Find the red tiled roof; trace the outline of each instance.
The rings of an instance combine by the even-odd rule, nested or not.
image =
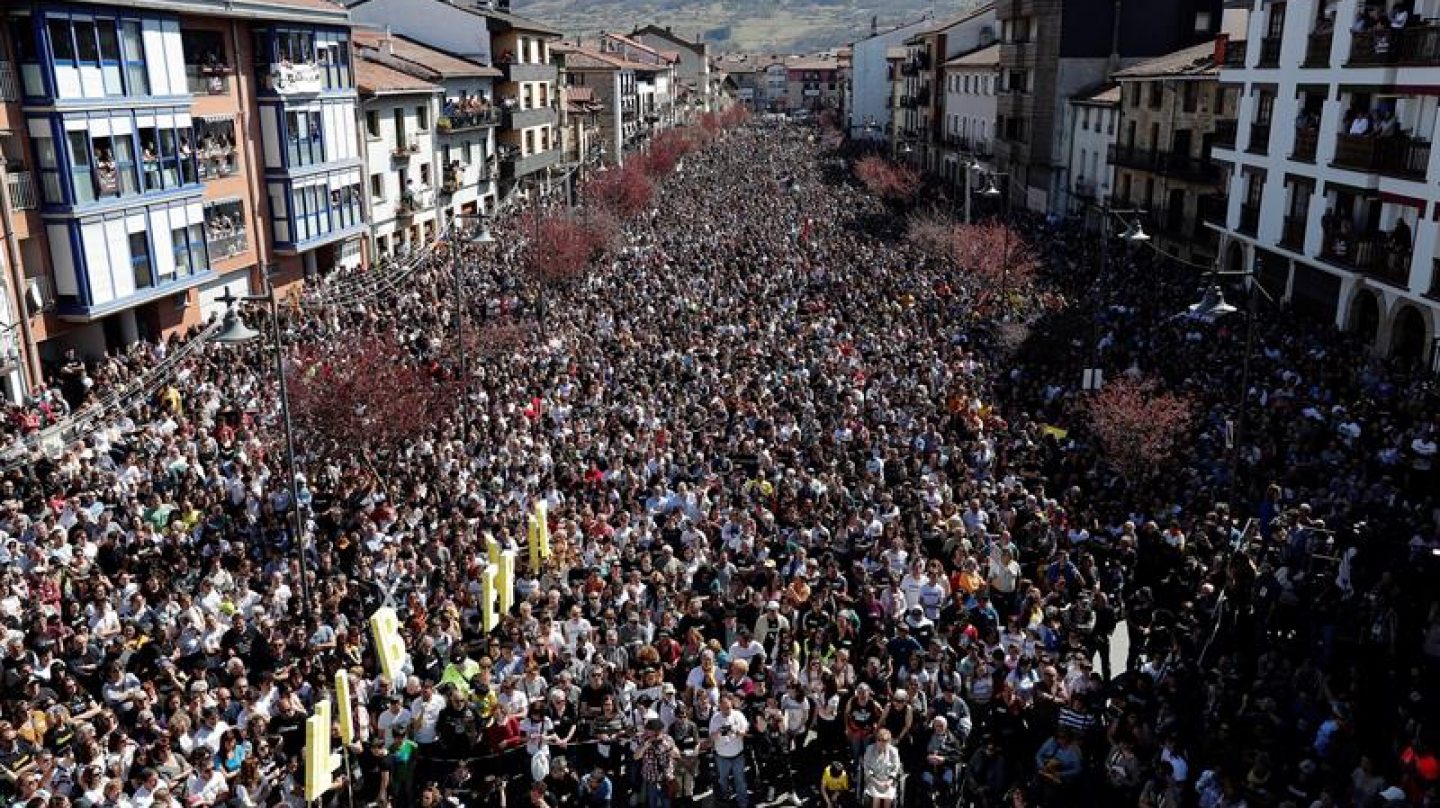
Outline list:
[[[455,78],[470,77],[501,77],[501,71],[428,46],[403,36],[392,33],[388,36],[393,57],[411,63],[443,77]],[[355,43],[360,46],[380,51],[387,35],[383,32],[356,28],[352,34]]]
[[[355,60],[356,83],[361,93],[426,92],[431,92],[440,89],[437,85],[406,73],[377,63],[365,58]]]

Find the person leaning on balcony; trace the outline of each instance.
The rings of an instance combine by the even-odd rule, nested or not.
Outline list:
[[[1402,29],[1406,27],[1411,18],[1411,14],[1403,2],[1397,2],[1393,7],[1389,17],[1389,23],[1391,28],[1396,29]]]
[[[1348,133],[1353,136],[1362,136],[1370,134],[1371,130],[1371,118],[1368,112],[1361,111],[1355,113],[1353,118],[1349,126]]]
[[[1388,236],[1387,250],[1391,271],[1402,271],[1408,263],[1412,245],[1412,234],[1409,226],[1403,218],[1398,218],[1396,222]]]

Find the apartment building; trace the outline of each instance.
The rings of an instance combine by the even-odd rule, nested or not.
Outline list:
[[[1111,73],[1142,59],[1155,58],[1216,37],[1220,22],[1221,0],[1169,0],[1163,3],[1118,3],[1113,0],[996,0],[995,10],[1000,30],[1001,91],[997,114],[996,161],[1013,204],[1062,215],[1066,206],[1064,117],[1068,99],[1106,81]]]
[[[500,201],[529,187],[548,187],[561,158],[558,126],[558,73],[550,58],[550,45],[560,39],[559,30],[512,13],[510,0],[350,0],[349,9],[355,21],[389,31],[431,48],[500,71],[493,81],[494,102],[500,107],[500,126],[495,136]]]
[[[1255,281],[1295,310],[1355,332],[1383,356],[1436,366],[1440,302],[1440,224],[1440,157],[1435,151],[1440,75],[1440,1],[1424,0],[1409,5],[1409,23],[1402,28],[1354,24],[1368,9],[1362,0],[1293,0],[1284,4],[1255,0],[1227,9],[1220,81],[1238,96],[1238,115],[1223,125],[1212,155],[1230,166],[1226,209],[1214,219],[1221,232],[1221,267],[1254,273]]]
[[[1112,192],[1116,207],[1147,211],[1141,217],[1167,252],[1206,266],[1215,260],[1218,242],[1213,231],[1202,223],[1220,201],[1221,171],[1210,159],[1216,119],[1234,118],[1234,94],[1220,91],[1215,42],[1207,42],[1152,60],[1146,60],[1113,74],[1120,91],[1120,120],[1117,138],[1109,153],[1114,177]]]
[[[368,92],[362,84],[369,189],[372,202],[372,237],[379,256],[389,256],[426,242],[426,234],[444,230],[453,215],[493,211],[498,202],[495,178],[499,170],[494,138],[502,118],[492,87],[501,71],[420,43],[396,33],[357,29],[354,35],[363,69],[378,85]],[[407,189],[428,191],[412,197],[409,203],[404,200]],[[367,69],[372,64],[384,70]]]
[[[715,107],[715,93],[718,88],[712,85],[711,59],[708,45],[698,36],[692,40],[675,33],[670,26],[663,27],[652,25],[634,30],[630,38],[655,50],[673,52],[676,57],[674,68],[677,87],[676,98],[687,97],[695,100],[697,111],[713,111]]]
[[[437,240],[442,222],[437,212],[438,186],[436,159],[437,126],[444,90],[439,85],[373,61],[362,53],[356,64],[357,84],[361,93],[366,145],[366,170],[370,203],[370,225],[375,257],[379,260],[405,256]]]
[[[22,382],[38,378],[40,359],[54,359],[71,346],[92,354],[193,326],[215,310],[225,287],[243,291],[268,274],[280,284],[363,259],[359,240],[364,218],[348,19],[343,7],[320,0],[260,0],[240,6],[185,0],[134,0],[125,4],[8,2],[0,34],[0,152],[5,156],[5,208],[10,234],[4,250],[10,312],[6,333],[18,338]]]
[[[561,42],[554,47],[554,52],[564,74],[568,90],[578,91],[597,107],[597,145],[603,146],[603,155],[597,155],[608,165],[622,165],[628,149],[637,143],[644,132],[635,70],[642,66],[614,55],[568,42]]]
[[[961,55],[978,51],[996,42],[994,4],[987,4],[961,14],[940,20],[924,28],[905,41],[906,59],[900,70],[904,86],[901,103],[898,151],[907,156],[910,163],[925,172],[940,173],[944,167],[946,119],[945,63]]]
[[[1100,219],[1093,207],[1110,201],[1114,187],[1114,169],[1110,159],[1116,143],[1120,119],[1121,87],[1113,82],[1107,82],[1088,91],[1078,93],[1069,99],[1065,128],[1066,135],[1065,192],[1068,196],[1068,214],[1087,216],[1091,223],[1098,226]]]
[[[938,153],[939,174],[959,187],[964,183],[963,166],[972,161],[988,162],[992,154],[991,141],[994,132],[999,78],[999,45],[992,44],[944,61],[940,71],[943,96],[941,103],[941,129],[939,141],[935,148]]]
[[[838,109],[842,98],[842,85],[840,81],[840,61],[834,54],[818,54],[788,59],[785,64],[787,84],[786,88],[787,106],[790,110],[804,110],[815,113],[828,109]]]
[[[904,90],[899,71],[907,56],[906,40],[933,25],[933,19],[926,17],[883,32],[873,25],[869,36],[851,43],[851,74],[844,106],[848,113],[847,130],[851,138],[893,142],[890,133],[896,120],[899,100]]]
[[[596,100],[593,88],[580,86],[562,85],[560,89],[562,102],[560,127],[562,156],[563,162],[580,166],[581,174],[589,167],[597,166],[607,153],[599,122],[605,107]]]
[[[601,33],[597,48],[602,54],[632,64],[636,82],[636,94],[639,106],[642,133],[648,135],[674,125],[677,119],[676,94],[679,88],[674,69],[681,59],[677,51],[656,49],[624,35],[613,33]]]

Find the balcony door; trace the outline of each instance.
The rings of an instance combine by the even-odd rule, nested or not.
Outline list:
[[[1172,137],[1172,154],[1182,158],[1190,157],[1191,153],[1193,134],[1192,130],[1185,129],[1175,131]]]

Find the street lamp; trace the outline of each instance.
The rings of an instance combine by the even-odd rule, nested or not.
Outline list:
[[[303,615],[308,625],[314,617],[307,570],[306,541],[298,488],[293,424],[290,409],[283,351],[283,342],[279,322],[279,309],[274,287],[267,279],[265,295],[236,296],[228,290],[220,299],[226,307],[221,330],[210,338],[215,343],[235,346],[247,344],[260,337],[260,333],[246,325],[237,309],[238,302],[265,302],[269,310],[271,346],[275,374],[277,378],[286,452],[286,473],[293,517],[293,543],[298,562]]]
[[[1128,225],[1126,230],[1121,234],[1121,238],[1130,243],[1144,243],[1148,242],[1152,239],[1143,229],[1140,219],[1136,218]]]
[[[1082,390],[1092,391],[1100,389],[1104,382],[1103,370],[1099,365],[1099,306],[1101,302],[1102,283],[1107,276],[1109,260],[1110,221],[1112,216],[1124,220],[1124,216],[1133,216],[1126,228],[1118,237],[1131,245],[1148,243],[1151,237],[1143,231],[1140,218],[1146,211],[1134,209],[1116,211],[1110,208],[1108,200],[1104,200],[1097,206],[1101,214],[1101,248],[1099,252],[1100,264],[1093,287],[1093,293],[1096,300],[1096,311],[1091,319],[1091,364],[1082,373]]]

